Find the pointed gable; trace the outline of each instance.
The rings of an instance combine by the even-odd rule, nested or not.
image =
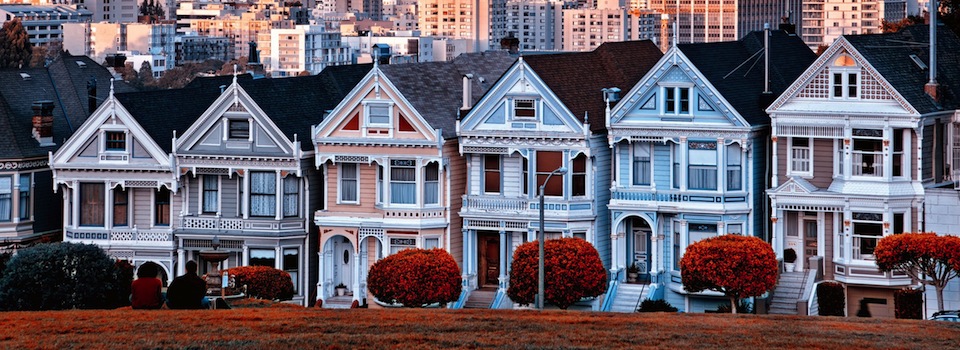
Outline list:
[[[574,118],[582,121],[586,114],[592,132],[605,133],[605,106],[602,89],[615,87],[625,90],[632,88],[659,60],[662,54],[657,46],[649,40],[642,41],[610,42],[603,44],[593,51],[580,53],[549,54],[525,56],[524,60],[567,108]]]

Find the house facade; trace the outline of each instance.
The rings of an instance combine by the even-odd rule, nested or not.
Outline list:
[[[776,31],[769,33],[771,59],[769,69],[763,66],[764,32],[754,32],[739,41],[718,43],[674,45],[608,114],[609,134],[613,168],[610,204],[612,270],[617,271],[633,266],[639,270],[638,283],[647,284],[644,297],[666,300],[684,311],[714,310],[718,301],[709,293],[687,293],[681,283],[680,261],[687,246],[703,239],[726,234],[766,237],[764,185],[768,147],[769,119],[762,109],[763,100],[772,101],[774,95],[763,91],[782,91],[815,57],[798,37]],[[764,86],[765,68],[775,77]],[[625,282],[625,273],[616,274],[618,282]],[[755,62],[758,67],[746,67]]]
[[[323,191],[321,175],[313,166],[312,146],[300,142],[297,135],[309,135],[311,123],[322,116],[309,112],[331,109],[346,92],[336,86],[352,86],[370,66],[352,66],[309,77],[253,80],[223,77],[196,80],[183,89],[111,95],[65,146],[52,157],[56,183],[64,194],[65,240],[96,244],[116,258],[129,260],[138,266],[148,263],[160,265],[165,281],[183,273],[186,260],[198,261],[201,275],[211,268],[199,255],[200,251],[214,249],[230,253],[221,268],[251,265],[270,266],[290,273],[296,292],[294,299],[306,305],[311,301],[312,270],[317,263],[308,252],[314,251],[310,215]]]
[[[325,173],[326,202],[313,216],[319,231],[320,266],[318,272],[317,297],[328,305],[337,285],[344,284],[351,298],[361,304],[376,305],[366,289],[367,271],[378,260],[406,248],[441,248],[451,252],[457,262],[463,266],[459,208],[463,191],[465,171],[455,132],[456,119],[461,106],[475,102],[503,72],[514,58],[503,53],[464,54],[451,62],[375,66],[350,93],[312,132],[316,155],[315,167]]]
[[[87,57],[65,55],[42,68],[0,69],[0,104],[0,194],[0,252],[10,252],[40,242],[59,241],[62,234],[61,194],[54,192],[53,177],[49,167],[49,154],[63,146],[65,140],[73,134],[102,99],[106,98],[110,90],[110,73]],[[125,84],[119,84],[116,89],[127,92],[135,90]]]
[[[956,53],[960,46],[957,37],[946,29],[937,32],[938,70],[931,64],[929,45],[891,48],[889,42],[931,42],[927,26],[913,26],[898,33],[875,35],[844,36],[836,40],[768,110],[772,119],[773,166],[769,194],[774,246],[779,255],[785,248],[797,251],[799,268],[811,269],[809,257],[822,257],[823,278],[841,282],[846,286],[847,316],[894,317],[893,291],[915,283],[903,272],[882,272],[877,269],[874,252],[878,239],[888,235],[925,230],[925,193],[928,189],[953,186],[958,165],[955,139],[958,119],[955,82],[960,75]]]
[[[605,267],[609,267],[609,224],[606,206],[609,195],[610,158],[603,118],[606,103],[601,89],[633,85],[662,55],[650,41],[618,43],[606,43],[593,52],[526,56],[518,60],[457,125],[461,151],[466,163],[466,183],[460,215],[463,219],[463,275],[466,289],[496,288],[497,292],[492,308],[513,307],[505,295],[509,280],[509,268],[515,248],[523,243],[536,240],[540,229],[538,188],[544,184],[544,238],[577,237],[589,241],[598,249]]]

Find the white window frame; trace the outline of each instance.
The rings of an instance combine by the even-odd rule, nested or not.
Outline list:
[[[439,235],[424,235],[421,239],[421,248],[424,249],[431,249],[427,247],[427,240],[433,239],[437,239],[437,244],[436,248],[440,248],[443,249],[444,247],[442,237]]]
[[[337,167],[338,169],[337,204],[360,204],[360,167],[359,163],[339,163]],[[355,182],[354,189],[355,187],[356,198],[353,200],[347,200],[343,199],[343,191],[344,185],[343,181],[344,179],[343,174],[345,173],[345,169],[344,165],[351,164],[355,166],[355,176],[354,180]]]
[[[130,147],[129,133],[123,129],[107,129],[103,131],[103,152],[116,153],[129,153]],[[107,136],[112,133],[123,134],[124,138],[123,142],[125,146],[121,149],[110,149],[107,145],[110,141]]]
[[[392,128],[393,116],[393,103],[389,101],[380,101],[376,102],[364,102],[364,126],[376,128]],[[375,122],[371,119],[371,112],[373,108],[387,108],[387,120],[385,123]]]
[[[852,135],[850,147],[851,161],[851,177],[863,179],[885,179],[886,157],[892,157],[892,148],[881,143],[885,140],[882,136],[872,136]],[[870,154],[875,156],[879,156],[879,160],[873,162],[874,174],[864,174],[862,169],[863,167],[863,154]],[[880,142],[880,151],[860,151],[856,150],[858,140],[862,140],[876,142]],[[879,130],[877,129],[872,129],[862,128],[865,130]],[[858,175],[858,163],[861,169]],[[856,158],[859,156],[860,158],[859,163]]]
[[[406,249],[417,248],[418,241],[416,237],[408,236],[387,236],[388,249],[389,255],[397,254],[401,250]],[[413,240],[412,244],[400,244],[394,245],[394,239]],[[395,252],[394,250],[395,247],[403,247]]]
[[[511,114],[513,119],[528,120],[534,120],[537,118],[538,112],[537,114],[538,108],[539,100],[531,97],[531,98],[512,98]],[[522,116],[517,113],[518,110],[527,110],[532,111],[533,115],[529,116]],[[522,103],[530,103],[530,107],[522,106],[524,107],[518,106]]]
[[[674,116],[693,117],[693,102],[695,98],[693,86],[685,84],[683,85],[662,85],[660,91],[660,113],[665,116]],[[687,92],[686,107],[686,111],[681,111],[683,104],[681,97],[681,91],[685,91]],[[673,110],[672,111],[668,110],[668,90],[673,92],[672,106]]]
[[[798,176],[806,178],[810,178],[813,176],[814,146],[814,139],[809,137],[788,137],[787,142],[787,176]],[[794,166],[794,161],[804,161],[798,158],[795,158],[794,153],[795,149],[801,150],[805,147],[794,147],[794,140],[807,139],[808,145],[804,148],[807,150],[808,158],[806,159],[807,167],[807,171],[796,170]]]
[[[848,67],[842,68],[836,67],[829,70],[830,87],[830,91],[829,93],[830,99],[851,100],[860,99],[862,88],[860,82],[860,68],[856,67]],[[854,75],[856,81],[853,86],[856,88],[856,92],[855,96],[849,96],[849,89],[851,85],[849,80],[851,75]],[[840,74],[841,78],[839,85],[842,90],[840,96],[836,96],[834,90],[838,85],[836,81],[836,74]]]
[[[742,145],[738,143],[733,143],[724,146],[724,152],[726,152],[724,160],[724,171],[723,190],[729,192],[737,192],[746,191],[747,184],[745,180],[746,176],[746,172],[745,159]],[[739,189],[731,189],[730,184],[732,177],[730,176],[731,166],[735,166],[739,167],[739,176],[738,181]],[[735,160],[736,164],[731,163]],[[736,147],[735,151],[731,150]]]
[[[631,158],[630,170],[631,176],[630,183],[632,186],[643,187],[649,187],[653,185],[653,144],[650,142],[638,142],[636,143],[632,143],[630,148]],[[637,170],[637,164],[642,149],[646,150],[647,161],[648,167],[646,183],[638,183],[637,178],[638,175]]]
[[[221,213],[222,189],[222,181],[221,176],[215,175],[202,175],[201,180],[199,184],[199,212],[201,215],[208,214],[216,214],[218,217]],[[216,189],[217,195],[216,210],[212,211],[205,211],[204,209],[206,203],[205,198],[205,182],[208,177],[217,177],[217,185]]]
[[[407,206],[416,206],[420,203],[419,194],[420,188],[419,184],[421,180],[420,175],[420,171],[423,167],[419,167],[416,160],[406,159],[395,159],[390,161],[389,173],[389,177],[385,179],[385,185],[389,186],[387,192],[389,193],[387,202],[391,206],[398,206],[402,207]],[[413,191],[414,198],[412,203],[395,203],[394,200],[393,185],[395,181],[401,181],[393,179],[393,167],[402,168],[413,168],[414,179],[411,181],[407,181],[397,182],[400,184],[409,184],[412,182],[414,188]],[[400,165],[393,165],[397,161],[410,161],[414,164],[412,166]]]
[[[435,162],[428,162],[422,167],[421,167],[423,175],[422,176],[422,184],[421,189],[424,206],[439,206],[441,202],[442,194],[441,187],[441,174],[443,173],[439,162],[433,161]],[[428,202],[426,193],[428,184],[432,182],[427,180],[428,171],[427,171],[429,164],[436,164],[437,168],[436,176],[437,178],[435,182],[436,190],[436,201],[432,203]]]

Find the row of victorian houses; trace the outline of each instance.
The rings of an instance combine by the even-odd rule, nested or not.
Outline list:
[[[471,296],[491,293],[490,308],[513,308],[505,293],[513,250],[543,230],[547,238],[580,237],[595,245],[611,278],[608,294],[586,304],[596,310],[615,310],[616,301],[637,285],[626,283],[626,269],[634,264],[640,269],[640,296],[665,300],[685,311],[713,310],[722,300],[708,293],[687,293],[681,285],[679,261],[687,246],[705,238],[727,234],[754,235],[770,242],[779,258],[788,247],[797,251],[799,267],[846,284],[850,316],[864,298],[875,302],[874,316],[892,315],[893,291],[914,284],[905,274],[879,272],[871,259],[876,240],[885,235],[950,226],[924,219],[941,209],[924,209],[930,193],[953,193],[960,161],[960,56],[960,40],[946,29],[937,32],[937,52],[947,52],[931,62],[928,27],[918,25],[896,34],[843,36],[817,58],[798,37],[778,31],[752,33],[737,42],[674,45],[664,54],[650,41],[606,43],[592,52],[513,56],[500,52],[466,54],[450,62],[329,67],[317,76],[254,80],[246,76],[200,78],[181,90],[121,92],[127,86],[95,81],[95,109],[72,108],[49,96],[11,103],[17,92],[4,83],[5,113],[21,122],[33,110],[35,123],[10,130],[32,153],[20,156],[20,165],[0,168],[0,232],[22,243],[57,229],[49,226],[61,220],[64,241],[95,243],[117,258],[160,265],[166,281],[181,273],[185,261],[214,246],[232,253],[225,266],[268,265],[291,273],[301,303],[334,300],[334,286],[345,284],[353,300],[373,305],[365,285],[367,270],[377,260],[406,248],[443,248],[452,253],[463,272],[464,295],[453,307],[462,307]],[[544,227],[540,228],[538,187],[544,185]],[[52,120],[53,138],[44,138],[44,122]]]

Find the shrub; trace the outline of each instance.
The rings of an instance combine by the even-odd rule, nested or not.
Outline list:
[[[824,316],[845,316],[845,301],[844,288],[842,284],[835,282],[825,282],[818,285],[816,290],[819,307],[819,315]]]
[[[662,299],[658,300],[652,300],[648,298],[641,302],[637,312],[676,312],[679,310],[666,301]]]
[[[460,271],[452,255],[444,250],[437,248],[431,249],[406,249],[378,261],[371,267],[367,279],[368,289],[378,300],[388,303],[399,303],[406,307],[423,307],[430,304],[438,303],[442,304],[455,301],[459,298],[462,289]]]
[[[7,252],[3,252],[5,253],[0,253],[0,278],[2,278],[4,274],[4,272],[6,265],[11,258],[12,258],[12,254]]]
[[[117,286],[117,295],[116,306],[129,306],[130,304],[131,287],[134,274],[134,266],[125,260],[116,259],[115,262]]]
[[[234,288],[225,291],[230,294],[236,294],[242,291],[244,286],[246,286],[246,294],[251,297],[270,300],[288,300],[292,298],[294,294],[294,287],[290,276],[288,272],[265,266],[243,266],[231,268],[226,270],[230,277],[234,279]]]
[[[118,272],[114,261],[97,246],[93,245],[70,243],[39,244],[22,250],[7,263],[6,272],[0,282],[0,308],[8,310],[47,310],[112,308],[117,306],[119,288],[117,278]]]
[[[787,248],[784,252],[784,262],[789,263],[795,263],[798,256],[797,257],[796,251],[792,248]]]
[[[546,241],[544,247],[545,283],[544,300],[564,309],[585,297],[595,297],[605,293],[607,286],[607,275],[597,251],[592,244],[580,238],[563,238]],[[515,251],[511,268],[508,295],[513,301],[522,304],[530,304],[534,302],[538,289],[538,276],[539,244],[537,240],[520,245]]]
[[[916,289],[901,289],[894,292],[895,313],[895,317],[899,319],[922,319],[923,297],[922,298],[923,291]]]
[[[694,292],[709,290],[720,292],[729,298],[731,307],[742,298],[761,295],[774,287],[777,281],[778,265],[774,252],[769,244],[756,237],[733,235],[724,235],[703,240],[688,246],[680,262],[682,284],[687,291]]]

